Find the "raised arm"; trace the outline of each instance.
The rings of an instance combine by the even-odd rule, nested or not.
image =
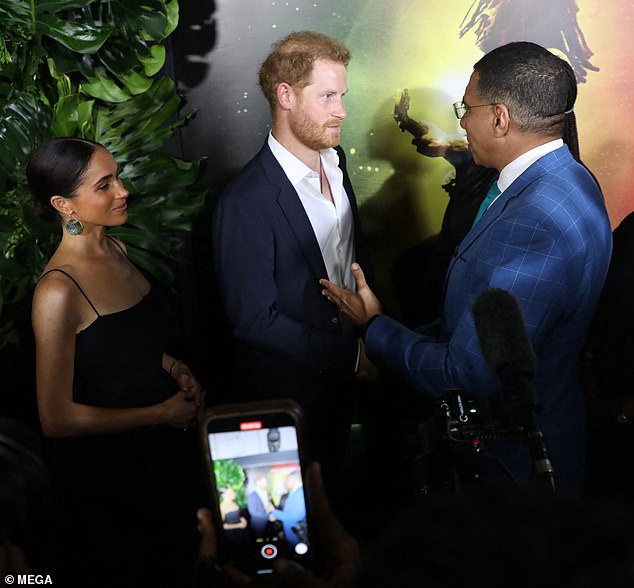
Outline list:
[[[414,119],[409,116],[409,105],[410,101],[408,90],[404,89],[394,109],[393,117],[402,132],[406,131],[413,135],[412,144],[416,146],[418,152],[429,157],[444,157],[451,161],[452,157],[462,154],[468,149],[468,143],[465,134],[450,134],[431,121]]]

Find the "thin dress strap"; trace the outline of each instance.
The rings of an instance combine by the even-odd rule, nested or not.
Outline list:
[[[101,316],[93,304],[84,291],[75,279],[69,274],[63,270],[56,268],[54,268],[41,275],[38,281],[50,273],[56,271],[61,273],[68,277],[76,286],[89,304],[99,318]]]
[[[119,241],[110,236],[107,236],[108,239],[114,243],[124,256],[128,257],[127,256],[126,252],[123,247],[119,242]]]

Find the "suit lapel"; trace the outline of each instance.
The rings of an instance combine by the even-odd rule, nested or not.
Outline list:
[[[287,221],[289,232],[292,233],[305,257],[309,267],[316,279],[327,277],[327,272],[319,246],[311,224],[299,197],[279,163],[275,158],[266,143],[261,152],[261,161],[269,181],[278,188],[277,203]]]
[[[572,159],[566,148],[560,148],[555,151],[548,153],[524,171],[498,198],[491,206],[477,223],[472,227],[458,247],[457,254],[454,258],[465,252],[490,224],[502,215],[508,204],[521,195],[523,191],[541,176],[552,171],[554,167],[566,164],[566,157]]]
[[[557,168],[567,166],[574,160],[565,146],[545,155],[527,169],[505,190],[467,234],[457,248],[449,266],[446,276],[445,285],[455,263],[474,243],[487,228],[491,224],[502,215],[509,203],[521,196],[522,192],[541,176],[552,171]]]

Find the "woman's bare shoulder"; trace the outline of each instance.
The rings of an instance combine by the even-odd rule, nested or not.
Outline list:
[[[78,292],[78,288],[72,274],[72,268],[66,267],[47,267],[37,282],[34,293],[33,302],[34,306],[43,303],[50,305],[68,304],[75,300]]]

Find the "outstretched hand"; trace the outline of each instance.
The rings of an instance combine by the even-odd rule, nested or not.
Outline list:
[[[381,303],[368,286],[362,268],[356,263],[352,263],[352,271],[357,287],[356,292],[349,291],[336,285],[327,279],[320,279],[319,282],[324,288],[322,294],[332,302],[336,304],[338,308],[352,319],[352,321],[359,325],[365,325],[374,315],[381,314],[382,308]]]

